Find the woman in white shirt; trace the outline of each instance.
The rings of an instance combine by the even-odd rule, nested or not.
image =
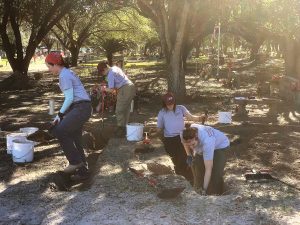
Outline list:
[[[223,194],[224,190],[224,183],[223,179],[224,169],[226,161],[225,154],[225,150],[229,148],[230,143],[228,139],[225,134],[218,130],[211,127],[197,124],[187,124],[185,128],[182,133],[182,142],[186,152],[187,156],[187,163],[192,169],[194,180],[194,189],[197,193],[204,194],[214,194],[219,195]]]

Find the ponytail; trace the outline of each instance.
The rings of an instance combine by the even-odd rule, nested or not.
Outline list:
[[[198,129],[194,127],[191,127],[191,123],[186,123],[185,126],[185,128],[182,133],[182,138],[185,140],[189,140],[195,138],[197,135]]]

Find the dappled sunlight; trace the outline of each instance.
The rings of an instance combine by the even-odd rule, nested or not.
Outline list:
[[[289,137],[296,138],[300,137],[300,132],[295,132],[297,131],[289,133]],[[296,150],[295,148],[294,150]]]
[[[284,125],[289,124],[289,122],[286,118],[283,113],[279,114],[278,115],[277,120],[280,125]]]
[[[19,95],[10,95],[6,98],[11,99],[18,99],[19,97]]]
[[[295,116],[293,112],[289,112],[289,119],[294,122],[299,122],[299,113],[298,115],[296,114]]]
[[[110,176],[118,174],[122,172],[123,170],[123,168],[119,165],[113,165],[108,163],[106,164],[102,166],[101,165],[100,171],[103,176]]]
[[[260,105],[248,104],[246,108],[246,110],[249,110],[249,115],[252,116],[261,117],[259,118],[267,117],[267,115],[269,111],[269,107],[266,105]]]

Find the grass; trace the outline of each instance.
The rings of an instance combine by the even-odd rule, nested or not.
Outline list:
[[[161,65],[165,62],[161,61],[133,61],[127,62],[125,59],[125,68],[144,68],[159,65]],[[88,63],[80,63],[79,65],[83,66],[92,67],[96,68],[99,62],[100,61],[105,59],[102,58],[100,59],[99,59],[87,62]]]
[[[144,67],[142,68],[149,67],[159,65],[161,65],[165,62],[161,61],[138,61],[134,62],[127,62],[125,65],[126,68],[131,68]]]
[[[8,65],[8,60],[6,59],[1,59],[0,61],[0,65],[6,66],[7,63]]]

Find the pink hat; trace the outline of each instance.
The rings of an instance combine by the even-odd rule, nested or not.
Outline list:
[[[45,60],[46,63],[50,63],[56,65],[54,64],[59,65],[63,65],[64,63],[62,56],[60,53],[53,52],[49,53],[46,57]]]

